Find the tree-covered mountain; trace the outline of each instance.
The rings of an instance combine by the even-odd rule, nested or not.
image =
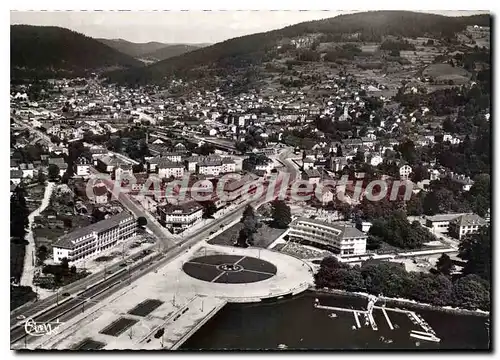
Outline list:
[[[136,43],[124,40],[125,39],[105,39],[99,38],[97,40],[112,48],[135,58],[139,58],[144,56],[146,54],[151,53],[171,45],[159,42]]]
[[[182,55],[161,61],[144,68],[108,73],[107,77],[110,81],[123,82],[130,84],[143,84],[153,82],[160,82],[173,75],[199,77],[211,75],[226,75],[232,72],[250,68],[272,58],[277,49],[278,41],[314,34],[320,34],[330,41],[341,41],[344,34],[355,34],[356,41],[375,42],[381,42],[385,36],[408,37],[428,36],[438,38],[453,38],[457,32],[464,30],[467,25],[475,25],[490,26],[491,19],[490,15],[478,15],[463,17],[448,17],[440,15],[402,11],[375,11],[343,15],[332,18],[302,23],[286,27],[282,29],[235,38],[190,52]]]
[[[159,60],[159,61],[181,55],[185,53],[193,51],[198,49],[202,46],[187,44],[178,44],[174,45],[169,45],[148,53],[143,54],[143,58],[154,59]]]
[[[64,28],[39,26],[19,25],[12,25],[10,37],[11,47],[11,77],[43,77],[59,75],[72,76],[78,76],[90,73],[143,66],[142,62],[118,51],[94,39],[73,31]]]

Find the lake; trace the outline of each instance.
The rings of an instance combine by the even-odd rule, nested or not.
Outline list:
[[[307,292],[295,297],[268,303],[248,304],[228,304],[189,339],[182,345],[181,350],[220,349],[246,349],[250,350],[269,349],[278,349],[279,344],[285,344],[289,350],[302,349],[335,350],[378,349],[489,349],[488,332],[486,324],[487,317],[468,315],[460,315],[438,311],[407,308],[419,314],[435,331],[441,342],[435,343],[409,337],[410,330],[422,330],[419,326],[413,323],[407,314],[393,311],[386,311],[394,330],[391,330],[386,318],[381,309],[375,309],[372,314],[379,330],[375,331],[361,320],[361,327],[357,329],[354,314],[350,312],[333,311],[314,308],[314,299],[318,298],[323,305],[365,310],[367,303],[367,299]],[[397,307],[388,303],[387,308]]]

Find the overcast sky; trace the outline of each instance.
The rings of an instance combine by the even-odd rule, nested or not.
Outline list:
[[[97,12],[84,11],[80,12],[73,11],[43,12],[21,12],[11,11],[11,24],[22,24],[64,27],[95,38],[116,39],[120,38],[134,42],[142,42],[157,41],[167,43],[214,43],[240,36],[277,29],[290,25],[306,21],[328,18],[355,11],[208,11],[136,12],[113,12],[109,11]],[[434,13],[452,16],[463,16],[488,12],[480,11],[428,11]]]

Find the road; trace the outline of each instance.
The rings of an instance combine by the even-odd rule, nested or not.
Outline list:
[[[77,313],[93,306],[101,300],[124,287],[149,272],[162,266],[176,256],[182,253],[191,246],[207,237],[211,231],[215,231],[224,225],[232,222],[242,215],[245,205],[252,204],[257,207],[270,200],[265,197],[266,191],[263,196],[256,200],[251,200],[243,202],[240,207],[213,221],[195,235],[182,240],[177,243],[170,241],[165,241],[162,253],[154,256],[148,265],[140,264],[129,265],[131,269],[123,270],[123,261],[111,266],[107,271],[95,274],[63,288],[59,292],[72,294],[61,302],[58,294],[54,295],[34,304],[23,306],[11,313],[11,345],[20,341],[30,343],[30,338],[25,334],[24,325],[15,318],[21,314],[27,318],[32,317],[35,322],[45,322],[58,319],[62,321],[74,317]],[[134,211],[143,216],[143,211],[128,198],[125,193],[121,193],[122,198]],[[273,195],[277,196],[280,190],[278,185]],[[156,235],[155,231],[151,228],[152,224],[148,222],[148,227]],[[107,279],[105,273],[111,273]],[[162,235],[161,239],[166,239]]]
[[[37,216],[48,206],[51,195],[55,185],[53,182],[48,182],[45,190],[41,205],[28,216],[29,223],[28,227],[28,231],[26,235],[26,240],[28,241],[28,245],[26,247],[22,276],[20,280],[20,285],[33,287],[33,280],[35,268],[35,244],[33,235],[32,226],[34,219]]]
[[[86,285],[89,281],[84,284],[77,286],[72,297],[68,297],[65,301],[43,313],[33,318],[35,322],[43,322],[54,321],[58,319],[64,323],[64,319],[69,320],[82,310],[84,301],[85,301],[85,309],[90,308],[103,299],[128,285],[145,274],[162,266],[175,257],[183,253],[187,249],[199,241],[204,239],[208,236],[210,232],[219,229],[221,224],[227,224],[242,216],[244,208],[238,208],[222,218],[215,220],[193,237],[188,238],[167,249],[162,253],[155,255],[146,264],[142,263],[130,265],[130,271],[126,271],[120,266],[121,262],[112,267],[119,273],[113,275],[109,275],[107,279],[85,290]],[[30,339],[26,337],[23,323],[11,328],[11,344],[21,341],[25,341],[29,343]],[[97,274],[91,277],[96,281],[103,279],[103,274]],[[32,311],[23,313],[24,316],[29,317],[37,312]],[[11,312],[11,326],[19,321],[12,317]],[[56,302],[56,296],[52,296],[52,303]],[[64,292],[69,292],[68,288],[64,288]],[[43,303],[50,303],[50,301],[43,301]],[[61,295],[57,296],[61,301]],[[39,312],[41,308],[37,305]],[[62,289],[59,293],[63,293]],[[97,300],[96,295],[99,296]]]

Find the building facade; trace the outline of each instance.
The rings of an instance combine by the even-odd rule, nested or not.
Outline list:
[[[319,247],[328,249],[342,256],[357,255],[361,255],[366,253],[366,241],[368,236],[351,225],[330,223],[314,219],[304,218],[298,218],[291,223],[289,235],[290,240]]]
[[[161,221],[167,229],[173,233],[179,233],[192,226],[201,220],[203,213],[203,208],[204,207],[193,201],[177,205],[169,204],[156,208]]]
[[[449,225],[449,234],[454,237],[460,240],[464,237],[471,234],[477,233],[480,229],[482,227],[487,225],[487,221],[482,218],[476,214],[465,214],[451,221]]]
[[[53,257],[54,261],[59,262],[65,257],[71,263],[83,259],[95,256],[101,252],[118,244],[136,235],[136,221],[133,215],[123,210],[121,213],[114,215],[109,218],[79,229],[64,235],[59,238],[53,248]]]

